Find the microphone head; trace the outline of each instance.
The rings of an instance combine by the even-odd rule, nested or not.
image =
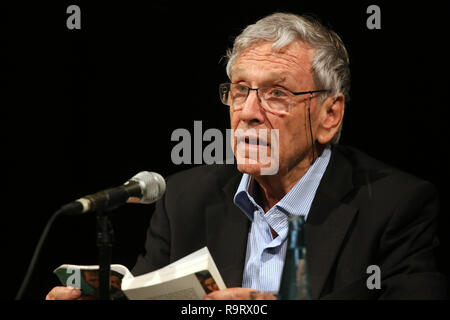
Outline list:
[[[137,174],[130,179],[130,181],[138,182],[141,187],[142,192],[142,196],[139,203],[148,204],[152,203],[156,201],[161,198],[164,194],[166,189],[166,183],[164,178],[158,173],[144,171]]]

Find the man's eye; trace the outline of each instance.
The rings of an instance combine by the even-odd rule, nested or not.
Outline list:
[[[287,96],[287,95],[283,90],[279,89],[272,89],[270,92],[270,96],[274,97],[275,98],[283,98]]]
[[[238,86],[237,90],[238,90],[239,93],[246,93],[247,89],[245,86]]]

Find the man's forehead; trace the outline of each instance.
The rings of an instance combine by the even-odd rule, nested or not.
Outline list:
[[[265,80],[270,81],[279,82],[283,82],[287,79],[286,73],[281,70],[278,70],[274,68],[270,68],[272,69],[267,69],[265,73],[264,71],[264,76]],[[244,78],[249,77],[252,73],[253,70],[247,65],[245,64],[238,64],[233,70],[233,75],[237,77]]]
[[[240,77],[245,75],[252,71],[252,68],[265,69],[265,77],[274,79],[271,80],[280,80],[281,77],[285,78],[286,71],[296,72],[294,71],[307,72],[311,71],[311,63],[314,51],[312,47],[299,40],[293,42],[279,50],[272,49],[272,42],[261,42],[251,45],[243,50],[237,58],[233,70],[233,77],[238,76]]]

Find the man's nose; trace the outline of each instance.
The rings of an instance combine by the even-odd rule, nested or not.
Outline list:
[[[241,120],[249,122],[264,122],[264,112],[261,105],[261,101],[259,98],[257,90],[250,90],[247,98],[241,110],[240,115]]]

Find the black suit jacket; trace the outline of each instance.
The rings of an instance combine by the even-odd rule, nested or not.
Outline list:
[[[438,211],[437,192],[431,184],[388,166],[352,148],[340,146],[333,146],[329,164],[319,186],[306,223],[305,232],[312,295],[313,299],[363,299],[384,298],[388,299],[445,298],[445,278],[437,272],[433,250],[438,244],[436,236],[436,218]],[[157,202],[147,235],[146,252],[139,257],[133,271],[135,275],[146,273],[162,267],[203,247],[208,247],[225,282],[228,287],[241,286],[250,221],[242,211],[234,205],[233,198],[242,176],[233,165],[211,165],[198,167],[175,174],[167,180],[167,190],[165,196]],[[379,265],[381,273],[381,289],[368,290],[366,282],[371,273],[366,273],[369,265]]]

